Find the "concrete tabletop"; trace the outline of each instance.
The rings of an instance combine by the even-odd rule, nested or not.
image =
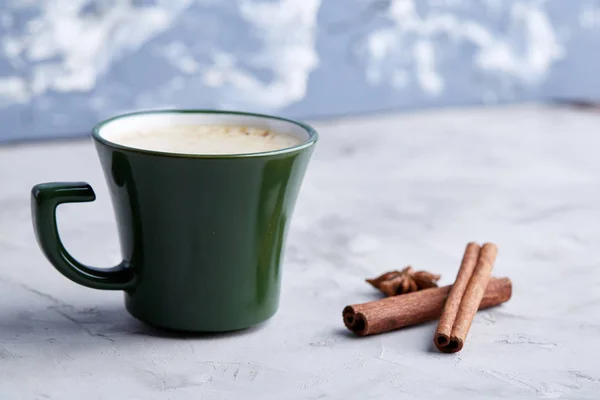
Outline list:
[[[463,110],[446,110],[341,119],[313,123],[322,133],[295,211],[284,264],[282,297],[279,312],[266,324],[244,331],[221,335],[187,335],[159,333],[127,315],[119,292],[93,291],[70,282],[51,267],[37,247],[30,224],[29,191],[34,184],[46,181],[86,180],[95,188],[98,199],[93,203],[61,206],[58,213],[60,233],[72,254],[88,264],[108,267],[120,259],[115,223],[104,180],[91,140],[0,147],[0,400],[55,399],[313,399],[549,398],[598,399],[600,386],[600,114],[548,106],[526,105]],[[342,326],[342,307],[380,297],[363,279],[408,265],[442,274],[442,286],[453,282],[467,241],[496,241],[500,251],[493,275],[511,277],[514,287],[513,298],[501,307],[478,313],[463,351],[451,356],[431,349],[435,322],[367,338],[355,338]]]

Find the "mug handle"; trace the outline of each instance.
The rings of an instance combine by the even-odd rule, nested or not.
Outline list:
[[[114,290],[124,290],[134,288],[136,281],[132,266],[125,261],[112,268],[103,269],[87,266],[79,262],[67,252],[59,236],[56,219],[56,207],[62,203],[89,202],[96,200],[95,194],[91,186],[84,182],[53,182],[38,184],[32,188],[31,197],[32,216],[34,229],[37,241],[46,257],[61,274],[78,284],[95,289]]]

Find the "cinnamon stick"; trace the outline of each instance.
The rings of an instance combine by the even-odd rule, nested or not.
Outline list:
[[[453,326],[458,312],[459,307],[470,279],[477,264],[480,255],[481,247],[476,243],[471,242],[467,244],[461,265],[454,283],[446,301],[436,331],[434,339],[435,344],[438,349],[449,344]]]
[[[479,246],[470,242],[466,249],[465,254],[454,285],[448,297],[434,336],[434,342],[439,351],[450,353],[458,352],[463,348],[466,337],[490,279],[491,273],[497,254],[497,246],[491,243],[484,244],[479,252]],[[473,261],[475,254],[478,254],[475,262]]]
[[[351,331],[360,336],[373,335],[437,319],[443,311],[447,296],[453,286],[433,288],[396,296],[389,297],[365,303],[346,306],[343,311],[343,318],[345,326]],[[479,306],[480,310],[499,305],[509,300],[512,294],[512,284],[509,278],[491,278],[486,288]]]

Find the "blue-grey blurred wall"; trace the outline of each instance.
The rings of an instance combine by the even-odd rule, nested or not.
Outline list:
[[[0,140],[86,134],[94,123],[113,114],[141,108],[185,107],[251,110],[304,118],[384,110],[551,99],[600,100],[600,0],[109,0],[0,0]]]

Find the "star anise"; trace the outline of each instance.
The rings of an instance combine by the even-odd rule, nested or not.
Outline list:
[[[441,276],[424,271],[414,271],[411,266],[408,266],[401,271],[391,271],[373,279],[367,279],[366,281],[389,297],[392,296],[408,293],[430,288],[437,287],[437,282]]]

